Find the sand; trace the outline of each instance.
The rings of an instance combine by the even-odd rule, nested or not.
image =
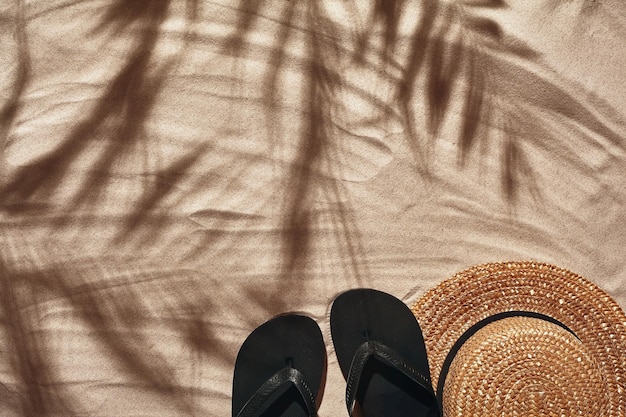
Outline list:
[[[0,6],[0,138],[3,144],[0,182],[0,416],[229,416],[233,366],[240,344],[255,327],[279,313],[299,311],[316,319],[328,345],[328,378],[319,416],[343,415],[345,386],[331,345],[328,315],[333,298],[344,290],[364,286],[386,291],[410,304],[439,282],[472,265],[492,261],[531,260],[551,263],[586,276],[626,309],[626,3],[619,1],[407,1],[395,10],[374,7],[375,2],[215,1],[17,1]]]

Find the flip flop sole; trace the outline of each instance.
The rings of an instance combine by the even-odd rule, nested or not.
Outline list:
[[[234,417],[255,394],[260,387],[279,371],[287,367],[297,369],[303,376],[310,391],[315,397],[315,405],[319,408],[320,392],[326,368],[326,352],[322,334],[316,322],[309,317],[298,315],[285,315],[274,318],[255,329],[242,344],[236,360],[233,381],[232,407]],[[309,415],[295,387],[287,385],[273,395],[268,402],[271,408],[264,411],[263,415],[299,417]]]
[[[410,309],[401,301],[386,293],[370,289],[355,289],[339,295],[332,305],[330,321],[332,338],[339,364],[344,376],[348,381],[351,366],[358,349],[367,341],[379,342],[392,350],[419,373],[430,378],[425,345],[420,327]],[[438,412],[432,388],[426,390],[408,377],[399,369],[371,356],[364,365],[360,380],[360,385],[356,393],[356,407],[364,417],[385,416],[437,416]]]

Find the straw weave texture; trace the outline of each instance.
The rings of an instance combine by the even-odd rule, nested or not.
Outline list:
[[[444,416],[455,416],[492,415],[499,416],[589,416],[604,415],[603,407],[609,402],[600,370],[591,353],[579,339],[558,325],[540,319],[527,317],[515,317],[494,322],[481,329],[467,341],[455,356],[446,379],[443,396]]]
[[[433,383],[436,389],[444,360],[455,343],[472,325],[495,314],[516,310],[540,313],[558,320],[574,332],[576,337],[557,325],[540,319],[521,317],[503,319],[487,325],[471,337],[457,353],[445,381],[443,401],[444,416],[481,415],[515,416],[520,415],[574,416],[626,416],[626,314],[608,294],[585,278],[553,265],[531,262],[510,262],[479,265],[457,274],[426,293],[412,308],[424,333]]]

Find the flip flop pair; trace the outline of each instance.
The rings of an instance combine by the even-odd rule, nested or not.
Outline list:
[[[330,320],[332,340],[341,370],[347,382],[346,403],[350,416],[372,417],[389,416],[399,417],[406,416],[438,417],[442,414],[432,388],[424,341],[420,327],[410,310],[403,302],[386,293],[369,289],[356,289],[341,294],[333,303]],[[257,328],[242,345],[236,362],[233,386],[233,417],[309,417],[317,415],[326,367],[326,349],[321,332],[315,321],[305,316],[287,315],[275,318]]]

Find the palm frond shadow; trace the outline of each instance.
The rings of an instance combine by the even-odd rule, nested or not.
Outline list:
[[[14,27],[14,39],[16,40],[17,58],[17,66],[15,72],[15,80],[13,84],[13,88],[6,103],[0,109],[0,143],[3,147],[6,143],[9,130],[19,112],[21,99],[30,80],[31,76],[31,61],[28,43],[28,38],[26,30],[25,8],[23,0],[15,3],[17,9],[14,18],[6,18]]]
[[[420,173],[426,176],[428,171],[428,149],[421,144],[421,136],[436,137],[447,111],[452,91],[460,77],[469,77],[460,144],[460,161],[461,165],[472,149],[481,124],[488,116],[489,107],[485,105],[486,98],[484,75],[478,66],[476,54],[468,40],[457,37],[450,40],[446,30],[454,16],[452,10],[445,10],[436,2],[423,2],[420,20],[411,36],[411,47],[397,88],[398,108],[386,102],[379,106],[386,118],[399,119],[404,126]],[[315,220],[308,197],[320,187],[316,166],[329,161],[333,141],[332,122],[332,105],[337,89],[346,88],[342,76],[334,69],[333,50],[345,48],[338,43],[332,46],[332,23],[325,25],[324,8],[312,6],[303,15],[310,24],[303,29],[308,35],[307,53],[311,61],[306,71],[308,77],[303,106],[307,118],[302,131],[297,159],[292,168],[286,194],[287,213],[283,235],[285,261],[282,275],[293,276],[305,269],[313,226]],[[393,64],[394,41],[401,35],[397,32],[400,15],[405,8],[394,2],[376,2],[370,21],[382,24],[384,40],[380,54],[388,64]],[[353,241],[358,232],[345,216],[352,209],[341,205],[335,214],[341,217],[335,224],[348,253],[347,259],[352,259],[351,274],[360,276],[359,268],[364,264],[357,256],[359,244]],[[269,131],[279,133],[273,126],[277,81],[285,59],[284,46],[272,55],[266,77],[269,81],[266,90]],[[427,129],[419,133],[413,108],[418,80],[422,71],[428,71],[427,95],[429,112]],[[356,34],[356,45],[352,52],[356,62],[367,65],[373,65],[366,60],[371,49],[368,45],[369,31]],[[292,28],[297,26],[297,22],[285,21],[279,37],[279,46],[288,44]],[[493,37],[500,37],[497,25],[482,21],[474,25],[479,32],[486,32]],[[245,37],[247,29],[255,24],[253,16],[258,16],[257,9],[242,21],[236,36]],[[289,19],[300,14],[294,11],[295,5],[289,3],[284,6],[283,17]],[[330,186],[335,191],[325,195],[341,202],[344,198],[336,186]],[[505,181],[507,187],[506,196],[514,196],[515,181]],[[516,171],[506,168],[502,175],[512,177]],[[230,41],[226,44],[242,46],[241,42]],[[501,2],[494,2],[495,6],[502,7]]]
[[[14,412],[29,416],[47,415],[56,412],[72,414],[73,407],[64,396],[59,396],[55,391],[54,376],[47,360],[47,351],[44,340],[33,331],[32,322],[24,312],[20,297],[24,298],[24,293],[28,294],[28,298],[33,298],[33,288],[24,289],[21,284],[28,279],[8,269],[2,261],[0,265],[0,306],[7,337],[6,342],[11,352],[15,352],[10,363],[12,370],[19,380],[19,387],[11,387],[9,391],[17,391],[21,394],[12,401]],[[35,315],[41,317],[41,313],[36,310]]]
[[[386,118],[402,122],[419,174],[428,178],[430,153],[439,139],[441,129],[451,111],[451,96],[460,92],[463,99],[458,130],[458,166],[464,168],[470,155],[478,149],[481,154],[498,152],[501,156],[501,192],[508,204],[514,206],[519,199],[521,189],[525,187],[535,200],[541,200],[541,191],[534,180],[533,169],[524,153],[523,135],[517,133],[515,109],[503,104],[514,96],[501,68],[512,65],[526,77],[535,78],[534,83],[549,89],[570,112],[553,108],[568,117],[583,116],[583,120],[593,120],[592,114],[562,87],[544,80],[537,80],[534,72],[514,62],[537,62],[541,57],[522,41],[505,33],[498,23],[475,11],[508,7],[503,0],[469,1],[452,5],[429,1],[420,1],[419,20],[409,37],[411,45],[404,59],[397,52],[396,42],[403,36],[398,32],[401,15],[410,9],[405,3],[377,1],[373,4],[367,28],[357,32],[350,48],[340,41],[340,31],[320,5],[309,6],[305,12],[293,2],[284,2],[275,49],[267,51],[269,58],[263,84],[271,146],[281,142],[283,133],[278,126],[279,79],[288,65],[298,61],[298,57],[288,54],[287,47],[295,31],[307,35],[306,55],[311,62],[298,62],[307,75],[303,103],[303,128],[299,138],[298,156],[291,169],[285,195],[286,213],[283,230],[284,262],[282,276],[293,276],[304,270],[317,217],[310,207],[310,196],[321,188],[318,166],[328,162],[335,139],[332,129],[332,103],[337,100],[336,91],[342,88],[351,88],[336,67],[335,53],[351,53],[357,65],[376,66],[370,59],[372,50],[383,59],[382,72],[387,65],[403,69],[399,78],[386,73],[397,85],[397,103],[375,102]],[[223,52],[235,56],[249,55],[255,46],[247,40],[254,26],[260,24],[264,9],[261,4],[250,5],[243,1],[238,5],[244,11],[234,35],[225,42]],[[336,223],[344,244],[357,234],[344,218]],[[373,45],[372,26],[382,28],[382,47],[377,51]],[[424,100],[427,115],[415,115],[416,100]],[[607,132],[601,123],[595,123],[595,131],[615,137],[615,132]],[[505,132],[505,138],[490,137],[489,128]],[[548,110],[557,104],[543,101],[540,106]],[[356,3],[347,2],[347,7],[353,11],[357,9]],[[365,100],[373,100],[364,93],[355,89]],[[339,212],[346,214],[352,209],[344,206]],[[355,271],[362,263],[357,260],[353,263]],[[334,195],[340,201],[345,196]]]
[[[411,149],[418,164],[418,169],[423,170],[427,167],[427,163],[419,146],[420,139],[416,127],[412,103],[416,89],[415,85],[426,60],[428,44],[428,40],[437,20],[436,16],[439,6],[438,2],[427,2],[422,2],[423,6],[420,21],[415,32],[412,36],[410,53],[406,63],[406,69],[400,82],[398,89],[398,100],[402,115],[402,121],[406,131]]]
[[[114,160],[121,155],[139,139],[142,125],[155,99],[161,79],[144,83],[159,24],[163,18],[168,2],[160,2],[161,6],[151,10],[145,15],[146,27],[131,58],[109,85],[103,96],[85,120],[77,124],[64,141],[61,146],[41,160],[22,168],[17,172],[13,181],[8,183],[2,190],[2,196],[6,200],[17,198],[23,200],[31,198],[38,192],[48,196],[55,191],[67,176],[72,162],[90,145],[90,139],[104,127],[104,123],[112,118],[117,121],[116,128],[110,138],[111,142],[99,160],[97,167],[85,182],[84,189],[88,192],[78,194],[71,206],[78,204],[87,196],[92,197],[102,186],[100,174],[110,167]],[[124,13],[113,13],[110,19],[119,15],[126,20],[130,17]],[[124,24],[114,20],[106,20],[103,24]],[[120,1],[118,6],[127,3]],[[155,2],[146,2],[147,6]]]
[[[126,63],[108,85],[102,96],[84,120],[78,122],[57,148],[40,159],[17,169],[0,190],[3,209],[10,212],[34,206],[36,201],[50,199],[71,174],[72,163],[102,137],[106,143],[95,163],[83,177],[80,191],[74,194],[65,205],[64,214],[57,219],[54,226],[60,227],[73,217],[73,212],[84,205],[100,198],[108,185],[107,176],[118,161],[139,147],[146,153],[148,144],[144,125],[172,68],[173,62],[167,62],[154,70],[155,64],[153,57],[161,24],[166,19],[171,1],[128,2],[119,0],[108,7],[94,32],[106,31],[121,36],[134,25],[138,27],[134,47]],[[121,236],[127,236],[139,225],[135,222],[144,214],[149,213],[163,197],[164,188],[160,186],[162,175],[156,175],[157,186],[147,181],[138,210],[131,215]],[[197,0],[186,0],[188,19],[195,19],[197,15]],[[26,78],[14,95],[13,101],[18,101]],[[180,163],[190,163],[191,159],[183,158]],[[16,107],[10,103],[5,107],[9,109]],[[28,57],[24,51],[20,56]]]
[[[0,287],[0,307],[8,328],[9,343],[15,355],[12,366],[19,379],[20,400],[15,404],[16,412],[29,416],[60,414],[71,416],[88,412],[79,410],[80,399],[72,397],[58,367],[52,361],[55,342],[45,332],[37,331],[44,319],[43,310],[47,301],[67,302],[75,315],[88,326],[89,332],[103,347],[102,354],[110,358],[129,375],[128,384],[139,389],[159,393],[182,415],[196,415],[198,407],[191,384],[199,384],[203,381],[186,379],[184,385],[177,375],[181,374],[171,364],[175,362],[166,354],[152,348],[155,344],[154,337],[146,329],[146,324],[152,322],[179,338],[189,356],[185,363],[200,367],[206,355],[228,357],[228,352],[220,344],[218,336],[208,323],[215,304],[200,292],[198,278],[183,271],[160,273],[144,272],[151,268],[147,265],[136,265],[136,272],[128,267],[116,272],[115,261],[82,259],[72,264],[59,261],[44,270],[35,268],[30,272],[6,274],[6,266],[2,264]],[[200,377],[200,372],[191,370],[191,379]]]
[[[410,7],[396,2],[374,2],[369,27],[356,35],[351,48],[341,44],[339,32],[321,6],[312,6],[304,13],[294,12],[295,5],[290,3],[284,6],[282,18],[290,19],[304,16],[309,25],[299,26],[297,22],[286,21],[278,39],[278,50],[273,52],[266,78],[268,124],[272,125],[276,100],[277,79],[289,57],[284,50],[289,41],[291,31],[298,27],[308,35],[307,56],[313,61],[306,67],[305,120],[300,138],[298,155],[292,169],[286,195],[287,212],[283,236],[285,260],[283,275],[296,275],[305,265],[316,218],[309,208],[308,196],[321,186],[315,166],[328,162],[335,137],[332,130],[332,103],[337,100],[336,91],[348,85],[337,68],[336,53],[351,52],[359,65],[376,65],[369,58],[373,48],[386,65],[403,68],[399,78],[387,73],[397,86],[397,103],[375,103],[386,118],[402,122],[420,175],[427,180],[432,149],[440,139],[441,128],[452,111],[451,96],[462,97],[457,138],[459,169],[464,169],[470,156],[478,150],[482,158],[495,154],[501,154],[500,184],[503,198],[512,208],[519,202],[521,190],[526,190],[535,201],[541,201],[541,190],[534,177],[534,171],[525,153],[524,140],[538,132],[519,120],[519,109],[507,103],[519,101],[522,107],[561,114],[568,120],[585,121],[587,128],[617,143],[621,136],[569,91],[567,85],[542,77],[525,63],[540,65],[541,56],[521,40],[510,35],[495,21],[480,14],[483,10],[508,7],[503,0],[468,1],[464,3],[450,4],[428,1],[420,1],[420,18],[409,37],[411,45],[403,60],[394,44],[402,36],[398,29],[401,16]],[[359,233],[342,217],[335,223],[345,245]],[[244,39],[260,14],[257,8],[252,14],[247,14],[236,35]],[[378,51],[370,44],[373,24],[382,27],[382,47]],[[425,101],[426,115],[416,115],[414,103],[419,100]],[[360,262],[352,253],[353,274],[357,275]],[[341,217],[353,209],[345,206],[334,215]],[[528,119],[539,125],[546,124],[538,116]],[[278,133],[270,137],[279,143],[281,131],[269,130]],[[499,137],[490,130],[501,131],[504,137]],[[231,40],[227,45],[244,45]],[[337,202],[346,197],[336,194]]]

